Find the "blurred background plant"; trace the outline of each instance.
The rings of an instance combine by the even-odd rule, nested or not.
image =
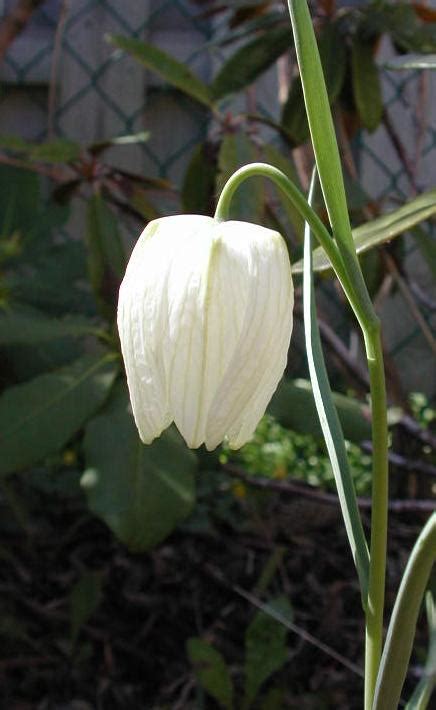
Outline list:
[[[286,376],[253,440],[239,452],[189,453],[173,429],[150,447],[141,446],[131,419],[114,321],[118,288],[132,246],[147,220],[178,211],[212,214],[219,189],[236,168],[255,159],[273,163],[306,189],[312,164],[302,95],[285,3],[269,1],[155,0],[118,4],[108,0],[3,0],[0,33],[2,92],[0,98],[0,457],[2,656],[2,703],[47,707],[76,699],[111,707],[209,707],[208,697],[229,708],[234,691],[250,707],[348,707],[356,672],[344,663],[345,656],[359,661],[359,643],[352,613],[358,601],[340,526],[331,472],[308,382],[298,276],[295,331]],[[436,129],[431,74],[403,69],[412,56],[436,53],[436,11],[427,3],[317,1],[312,8],[342,153],[354,226],[397,207],[435,184]],[[392,511],[399,519],[391,548],[393,580],[397,579],[417,519],[431,509],[435,485],[434,426],[436,305],[434,228],[430,220],[362,258],[367,279],[384,324],[390,402]],[[368,506],[370,460],[367,379],[352,320],[333,279],[323,271],[318,280],[320,325],[361,506]],[[260,603],[287,595],[304,625],[328,644],[324,650],[298,632],[286,653],[282,634],[267,686],[246,679],[257,665],[238,654],[248,637],[262,659],[267,652],[270,631],[249,632],[253,625],[272,622],[251,620],[243,587]],[[303,224],[299,215],[268,185],[254,181],[234,199],[234,216],[278,228],[287,238],[293,263],[301,257]],[[279,675],[287,660],[296,654],[302,675]],[[156,659],[145,658],[143,642],[159,648]],[[217,638],[231,667],[213,653]],[[339,627],[343,636],[338,659],[333,652]],[[290,556],[282,546],[294,542]]]

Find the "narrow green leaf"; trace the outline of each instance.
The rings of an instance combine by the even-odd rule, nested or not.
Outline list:
[[[185,447],[180,437],[171,429],[150,445],[145,446],[140,440],[132,417],[128,410],[128,396],[125,388],[120,386],[103,412],[87,425],[84,444],[87,470],[82,478],[90,509],[108,525],[119,539],[132,551],[138,552],[151,549],[171,533],[177,524],[191,512],[195,498],[195,480],[196,456]]]
[[[252,83],[265,71],[288,49],[292,46],[292,35],[287,27],[281,27],[268,31],[237,50],[223,65],[211,85],[212,96],[217,100],[221,99],[228,94],[235,93]]]
[[[268,407],[268,411],[284,426],[297,432],[308,433],[318,438],[323,435],[317,414],[312,387],[309,381],[301,379],[293,381],[284,379],[279,385]],[[350,441],[357,443],[370,439],[371,433],[371,424],[369,408],[352,398],[338,393],[333,393],[333,397],[345,438]]]
[[[0,310],[0,345],[19,344],[29,345],[46,342],[67,337],[78,337],[97,333],[97,327],[91,320],[80,316],[67,316],[63,318],[50,318],[40,311],[15,307]]]
[[[242,706],[243,710],[247,710],[256,698],[261,687],[266,680],[286,663],[287,657],[287,648],[286,644],[287,628],[270,615],[263,611],[258,611],[247,629],[245,636],[245,664],[244,668],[245,682],[245,692]],[[292,608],[286,598],[281,597],[272,601],[268,605],[271,609],[288,619],[292,621]]]
[[[353,92],[356,106],[363,125],[368,131],[373,132],[379,125],[381,121],[383,112],[383,105],[379,75],[379,71],[374,59],[373,48],[371,43],[365,42],[357,36],[352,43],[351,58]]]
[[[431,591],[427,591],[426,596],[426,606],[428,630],[428,645],[427,658],[423,676],[419,682],[412,696],[406,706],[406,710],[424,710],[427,708],[433,692],[436,687],[436,605],[435,600]]]
[[[374,247],[378,246],[407,231],[436,214],[436,190],[431,190],[410,201],[398,209],[353,229],[353,239],[357,253],[363,253]],[[313,257],[313,269],[318,272],[327,270],[332,267],[323,249],[319,247],[314,250]],[[303,259],[292,265],[293,273],[303,273]],[[430,266],[432,261],[430,254]]]
[[[70,613],[71,635],[72,644],[74,647],[80,631],[82,627],[88,620],[99,605],[102,597],[102,576],[100,572],[85,572],[80,578],[72,589],[70,597]]]
[[[213,147],[209,142],[205,141],[197,146],[194,151],[184,177],[181,194],[183,208],[185,212],[193,214],[202,214],[209,215],[212,211],[211,206],[215,193],[216,159]]]
[[[96,412],[107,397],[117,372],[118,366],[112,354],[87,355],[77,360],[71,365],[52,373],[41,375],[29,382],[9,388],[0,396],[0,474],[8,474],[25,468],[41,460],[48,455],[58,450],[81,428],[88,418]]]
[[[193,74],[187,66],[156,46],[150,44],[134,38],[112,35],[107,38],[112,44],[128,53],[148,69],[156,73],[171,85],[201,103],[209,107],[213,105],[209,87]]]
[[[110,209],[100,193],[95,193],[88,202],[87,209],[87,218],[86,241],[88,253],[88,267],[91,283],[97,300],[103,307],[103,315],[110,316],[115,304],[120,283],[126,267],[126,257],[115,216]]]
[[[436,560],[436,513],[433,513],[422,530],[411,552],[399,589],[389,624],[376,684],[373,710],[397,710],[403,684],[406,676],[413,645],[419,611],[432,568]]]
[[[303,297],[305,338],[307,358],[315,402],[327,449],[335,478],[339,501],[353,558],[359,578],[362,604],[365,609],[368,593],[369,563],[369,554],[357,503],[355,491],[349,466],[344,436],[338,415],[334,404],[323,354],[317,318],[313,279],[311,233],[310,227],[306,224],[305,232]],[[315,182],[313,178],[308,202],[312,203]]]
[[[414,54],[411,53],[399,55],[383,63],[382,68],[399,71],[404,70],[436,69],[436,54]]]
[[[233,686],[228,667],[221,653],[220,653],[207,642],[199,638],[190,638],[187,642],[187,650],[190,661],[194,668],[195,675],[199,684],[220,706],[226,710],[231,710],[233,706]]]

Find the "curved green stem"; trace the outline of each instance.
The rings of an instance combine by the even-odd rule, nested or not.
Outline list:
[[[229,178],[222,191],[215,212],[215,220],[222,221],[228,219],[230,204],[236,190],[248,178],[258,176],[272,180],[282,192],[286,195],[308,224],[320,244],[324,249],[364,332],[369,331],[377,320],[372,309],[368,310],[367,305],[357,292],[344,264],[340,252],[336,243],[325,226],[296,185],[280,170],[268,164],[259,162],[248,164],[239,169]]]

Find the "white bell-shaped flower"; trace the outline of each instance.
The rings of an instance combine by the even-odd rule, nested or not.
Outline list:
[[[189,447],[196,448],[203,443],[211,451],[226,437],[231,448],[237,449],[250,439],[284,371],[292,328],[293,288],[288,253],[283,238],[276,232],[254,224],[236,221],[219,222],[209,217],[196,215],[180,215],[158,219],[148,224],[133,250],[119,294],[118,325],[134,417],[143,443],[149,443],[174,421]]]

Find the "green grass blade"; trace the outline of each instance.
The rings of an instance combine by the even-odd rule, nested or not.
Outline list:
[[[432,513],[413,548],[406,567],[397,596],[389,625],[377,680],[374,699],[373,710],[397,710],[402,688],[406,675],[414,640],[416,624],[421,604],[431,571],[436,558],[436,513]]]
[[[311,234],[310,227],[306,223],[304,247],[304,270],[303,293],[306,349],[314,397],[317,410],[334,474],[343,517],[352,553],[359,579],[363,606],[365,607],[367,598],[369,567],[369,554],[356,499],[354,487],[349,467],[343,432],[334,403],[322,350],[321,340],[317,320],[312,264]],[[311,204],[314,187],[313,179],[309,199]]]

